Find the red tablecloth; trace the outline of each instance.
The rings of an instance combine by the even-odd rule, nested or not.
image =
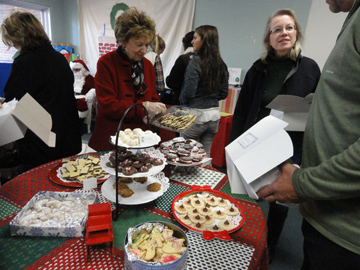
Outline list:
[[[13,179],[0,188],[0,269],[124,269],[124,238],[128,228],[140,223],[153,220],[165,220],[169,222],[176,222],[171,211],[171,202],[176,195],[192,188],[186,181],[180,182],[173,176],[168,175],[168,166],[165,167],[165,172],[170,178],[170,187],[163,195],[154,201],[146,204],[131,206],[119,205],[119,217],[117,221],[113,221],[115,241],[115,255],[111,255],[108,251],[100,248],[92,248],[90,263],[85,264],[86,248],[83,238],[30,237],[10,236],[9,223],[33,196],[39,191],[82,191],[54,183],[49,177],[49,172],[62,161],[58,160],[35,168]],[[207,255],[219,249],[219,245],[237,245],[237,248],[242,247],[251,251],[249,261],[245,261],[246,269],[256,270],[261,269],[268,269],[267,251],[266,242],[267,232],[266,221],[260,208],[255,201],[244,195],[231,194],[231,190],[228,181],[228,177],[208,166],[204,168],[194,168],[199,172],[188,178],[199,185],[201,181],[211,183],[214,190],[222,191],[238,200],[242,208],[245,221],[244,225],[237,231],[231,234],[232,241],[223,243],[219,240],[216,248],[214,242],[204,240],[200,237],[198,244],[200,250],[192,250],[199,256],[205,251]],[[102,196],[100,187],[94,190]],[[207,244],[207,249],[203,251],[203,246]],[[229,250],[227,254],[231,255],[233,251]],[[206,270],[206,262],[202,262]],[[223,258],[218,258],[220,263]]]
[[[211,152],[212,164],[218,167],[225,167],[226,163],[225,154],[225,148],[229,143],[233,116],[232,115],[225,117],[221,117],[219,124],[219,127],[218,132],[215,137],[212,145]]]

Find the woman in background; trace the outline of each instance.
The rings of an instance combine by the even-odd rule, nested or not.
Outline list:
[[[160,56],[164,51],[166,47],[165,41],[158,35],[156,35],[151,45],[149,45],[148,50],[148,51],[145,55],[145,56],[153,65],[155,70],[156,80],[156,89],[159,96],[161,96],[161,95],[165,89],[164,77],[163,72],[163,67],[162,62]]]
[[[103,56],[98,60],[95,81],[96,94],[98,101],[98,113],[96,119],[95,128],[89,142],[89,146],[98,151],[112,150],[114,147],[109,141],[110,137],[116,134],[119,123],[126,110],[135,103],[143,104],[147,109],[150,115],[153,116],[166,110],[165,104],[158,102],[160,99],[156,91],[155,82],[155,73],[153,65],[143,56],[146,54],[148,45],[153,41],[155,34],[155,22],[143,12],[138,11],[136,8],[131,8],[116,18],[115,27],[115,34],[117,42],[120,45],[116,51],[113,51]],[[131,127],[148,128],[142,121],[145,114],[144,110],[139,106],[135,106],[128,113],[123,122],[122,129]]]
[[[183,85],[180,96],[180,105],[197,109],[201,114],[198,118],[196,123],[180,135],[186,139],[193,139],[203,144],[207,157],[210,157],[211,146],[214,138],[218,130],[220,115],[218,101],[226,98],[228,94],[228,82],[229,74],[226,65],[220,56],[219,45],[218,32],[216,27],[208,25],[204,25],[196,28],[192,42],[195,54],[188,64]]]
[[[184,53],[178,57],[168,76],[166,78],[166,82],[167,86],[173,90],[174,94],[172,100],[172,105],[180,105],[179,98],[184,80],[185,72],[186,72],[186,68],[191,58],[194,53],[192,42],[195,31],[188,32],[183,38],[182,42],[184,50]]]
[[[273,13],[268,20],[263,38],[263,42],[265,50],[261,58],[256,61],[246,74],[239,96],[233,117],[230,142],[234,140],[260,120],[269,115],[270,111],[266,106],[277,96],[283,94],[304,97],[315,91],[320,75],[320,69],[314,60],[301,55],[301,43],[303,36],[300,24],[298,22],[293,11],[289,9],[281,9]],[[273,258],[275,249],[286,219],[288,211],[288,207],[275,203],[270,203],[269,213],[267,222],[268,226],[268,235],[269,261],[271,262]],[[301,165],[301,160],[303,132],[288,132],[292,140],[294,150],[294,154],[292,158],[293,163]]]
[[[18,141],[20,160],[25,170],[27,170],[51,161],[76,154],[81,151],[81,136],[80,123],[73,90],[74,76],[65,57],[60,53],[55,51],[39,20],[32,14],[28,12],[15,12],[5,19],[1,26],[1,32],[3,43],[9,47],[15,47],[20,53],[14,60],[8,80],[4,88],[4,94],[7,102],[15,99],[20,100],[27,92],[51,115],[52,121],[52,130],[56,135],[56,143],[55,147],[50,147],[46,144],[29,129],[26,132],[24,138]]]

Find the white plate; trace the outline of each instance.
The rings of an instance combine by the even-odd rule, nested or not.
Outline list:
[[[152,176],[148,176],[148,180],[144,183],[139,183],[134,181],[128,184],[129,188],[135,192],[131,197],[124,198],[118,194],[118,203],[125,205],[137,205],[147,203],[152,201],[163,195],[169,187],[169,180],[163,172],[157,174]],[[101,190],[103,195],[109,200],[116,203],[116,190],[112,187],[115,182],[115,176],[112,176],[102,184]],[[151,192],[147,190],[147,186],[156,182],[161,183],[162,186],[160,190],[156,192]]]
[[[157,134],[153,133],[152,135],[156,135],[156,141],[152,143],[145,143],[141,145],[131,146],[123,142],[122,142],[120,138],[118,140],[118,146],[122,146],[122,147],[138,149],[142,148],[151,147],[157,145],[161,140],[161,139]],[[116,136],[110,136],[110,141],[114,146],[116,143]]]
[[[151,157],[163,159],[163,163],[162,165],[154,166],[154,165],[150,168],[148,172],[139,172],[132,175],[124,175],[123,173],[119,172],[118,171],[118,176],[123,177],[140,177],[153,175],[158,173],[162,171],[167,163],[165,157],[164,159],[164,155],[158,150],[153,149],[155,148],[149,148],[141,150],[141,152],[146,153],[148,153]],[[106,154],[102,156],[101,155],[101,160],[100,164],[103,170],[108,173],[112,175],[115,175],[115,168],[108,167],[106,164],[109,160],[110,154],[112,152],[110,152]]]

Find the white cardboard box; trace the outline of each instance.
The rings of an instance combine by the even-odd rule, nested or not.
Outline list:
[[[304,131],[306,124],[310,108],[314,94],[310,92],[310,94],[303,98],[298,96],[290,95],[278,95],[273,101],[269,103],[266,107],[272,109],[270,114],[288,123],[289,125],[285,127],[285,130],[290,131]]]
[[[0,146],[23,138],[28,127],[31,130],[42,140],[50,147],[55,147],[56,138],[56,134],[51,131],[52,126],[52,122],[51,115],[33,98],[27,92],[17,103],[14,109],[10,112],[4,115],[0,115]]]
[[[277,166],[288,159],[293,155],[293,147],[291,139],[284,129],[287,125],[287,123],[279,119],[272,116],[267,116],[241,135],[235,140],[227,146],[225,148],[227,171],[232,193],[241,194],[248,194],[250,198],[258,199],[256,192],[263,187],[273,182],[276,178],[278,174],[278,170]]]

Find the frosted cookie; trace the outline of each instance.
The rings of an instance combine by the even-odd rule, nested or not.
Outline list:
[[[223,198],[221,198],[218,202],[218,206],[223,207],[225,207],[229,204],[231,203],[227,200]]]
[[[224,230],[230,230],[235,228],[235,226],[231,220],[225,219],[223,221],[222,219],[219,223],[219,227],[223,229]]]
[[[205,223],[198,223],[200,222],[191,224],[192,227],[198,230],[205,230],[206,228],[206,227]]]
[[[208,208],[204,207],[199,207],[201,208],[198,208],[199,213],[205,216],[208,215],[212,215],[212,210]]]
[[[206,199],[206,203],[207,203],[212,206],[217,206],[218,204],[219,199],[213,196],[211,197],[210,197]]]
[[[234,216],[239,214],[239,212],[238,208],[233,206],[228,206],[230,207],[225,208],[225,212],[227,215]]]
[[[187,213],[187,209],[185,208],[183,204],[175,204],[174,208],[177,213],[181,214],[185,214]]]
[[[207,225],[207,229],[210,231],[216,232],[218,231],[222,231],[224,230],[217,225],[215,224],[212,225]]]
[[[201,208],[205,206],[205,205],[204,201],[199,198],[195,199],[196,198],[192,199],[191,200],[191,205],[196,208]]]
[[[205,217],[199,214],[197,215],[189,215],[191,221],[195,223],[205,223],[206,220]]]
[[[205,220],[205,224],[209,225],[210,224],[214,223],[215,222],[215,218],[213,216],[207,215],[205,217],[206,222]]]
[[[225,219],[226,217],[226,215],[224,211],[220,210],[213,210],[213,217],[217,219]]]
[[[184,214],[186,215],[180,215],[179,218],[184,224],[190,225],[192,223],[188,214]]]

